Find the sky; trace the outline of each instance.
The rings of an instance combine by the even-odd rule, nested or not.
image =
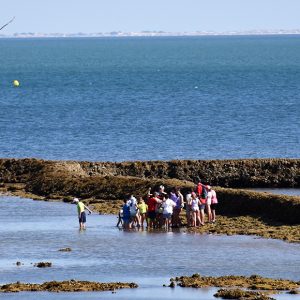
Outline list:
[[[87,33],[119,31],[128,32],[153,31],[182,32],[205,31],[214,31],[218,32],[231,31],[293,29],[300,29],[300,0],[43,0],[0,0],[0,26],[8,21],[15,15],[15,21],[4,29],[0,34],[9,34],[27,32],[54,33],[76,33],[80,32]]]

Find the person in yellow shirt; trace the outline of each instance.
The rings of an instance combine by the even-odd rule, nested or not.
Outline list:
[[[73,203],[77,205],[78,216],[80,229],[85,229],[86,227],[86,215],[85,210],[89,210],[88,211],[90,215],[92,212],[88,207],[83,204],[78,198],[74,198],[72,203]]]
[[[144,223],[145,219],[148,227],[147,214],[148,207],[147,205],[144,201],[142,197],[140,197],[138,201],[138,208],[140,216],[140,223],[143,228]]]

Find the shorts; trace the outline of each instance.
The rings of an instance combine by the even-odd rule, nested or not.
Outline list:
[[[130,216],[132,217],[136,217],[137,213],[138,212],[130,212]]]
[[[163,218],[166,219],[171,219],[172,215],[171,213],[165,213],[167,214],[163,214]]]
[[[83,211],[80,215],[79,219],[79,223],[86,223],[86,213],[84,212]]]
[[[211,205],[211,199],[207,199],[207,200],[206,204],[209,205]]]
[[[195,212],[199,211],[199,208],[197,206],[196,208],[192,208],[192,211]]]
[[[211,205],[211,209],[214,210],[215,210],[218,204],[216,203],[212,204]]]
[[[148,218],[152,220],[154,220],[156,217],[156,212],[154,211],[149,211],[148,214]]]
[[[205,204],[201,204],[200,206],[200,210],[204,210],[205,208]]]

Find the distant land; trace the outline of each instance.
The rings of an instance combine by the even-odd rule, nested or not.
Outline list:
[[[227,31],[223,32],[207,31],[183,32],[176,32],[154,31],[129,32],[115,31],[110,32],[84,33],[45,33],[29,32],[15,33],[10,35],[0,34],[0,38],[56,38],[54,37],[61,38],[88,37],[166,37],[189,36],[215,36],[254,35],[300,35],[300,29],[294,29],[292,30],[260,30],[238,31]]]

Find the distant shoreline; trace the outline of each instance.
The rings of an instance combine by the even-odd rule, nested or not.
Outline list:
[[[16,33],[12,35],[0,35],[0,39],[29,39],[33,38],[35,39],[58,38],[63,38],[61,39],[70,38],[153,38],[176,37],[234,37],[269,36],[300,36],[300,30],[296,30],[294,31],[280,31],[268,32],[266,31],[258,32],[253,31],[249,32],[233,32],[215,33],[211,32],[187,33],[156,32],[140,32],[126,33],[122,32],[110,33],[72,33],[68,34],[58,33],[51,33],[47,34],[43,33]]]

